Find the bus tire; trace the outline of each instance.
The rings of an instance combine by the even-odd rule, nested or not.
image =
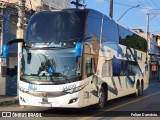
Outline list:
[[[138,96],[141,96],[142,94],[142,86],[143,85],[139,84],[138,91]]]
[[[136,90],[134,94],[134,97],[138,97],[139,95],[139,86],[140,86],[138,82],[137,82],[136,87],[135,91]]]
[[[99,92],[99,101],[96,105],[96,108],[99,110],[105,107],[106,99],[106,95],[105,91],[103,87],[102,86]]]
[[[142,79],[141,86],[141,91],[142,89],[141,95],[143,95],[144,89],[144,83]]]

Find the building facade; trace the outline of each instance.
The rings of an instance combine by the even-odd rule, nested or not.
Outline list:
[[[11,1],[5,0],[1,0],[0,3],[0,45],[0,52],[2,52],[2,47],[4,43],[8,41],[16,38],[16,34],[18,18],[18,0],[9,0]],[[1,65],[0,68],[0,95],[16,95],[17,93],[17,47],[18,49],[17,44],[16,44],[9,47],[9,56],[7,60],[7,64],[5,65]],[[40,10],[48,10],[61,9],[68,8],[69,6],[70,1],[68,0],[26,0],[26,17],[28,21],[29,19],[34,12]],[[0,63],[2,63],[2,59],[0,57]]]
[[[149,61],[149,65],[150,75],[150,79],[160,80],[158,79],[160,79],[160,34],[149,34],[148,39],[148,45]],[[147,34],[140,29],[133,29],[135,32],[141,36],[142,36],[147,39]]]
[[[45,10],[49,10],[60,9],[69,8],[70,6],[70,0],[25,0],[26,2],[26,8],[30,10],[31,9],[35,11],[40,10],[38,9]],[[18,5],[18,1],[20,0],[0,0],[4,3],[8,3],[16,5]]]
[[[153,34],[153,37],[150,42],[150,53],[149,51],[150,55],[150,61],[151,59],[150,64],[150,75],[152,78],[153,79],[160,79],[160,34]]]

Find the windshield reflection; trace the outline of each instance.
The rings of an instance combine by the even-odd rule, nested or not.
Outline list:
[[[70,80],[75,81],[73,80],[77,80],[77,78],[80,78],[81,74],[81,66],[79,61],[78,58],[75,57],[75,48],[59,49],[52,50],[50,49],[45,49],[40,50],[36,49],[23,48],[22,66],[21,69],[21,78],[26,79],[29,81],[39,81],[37,82],[48,81],[64,81],[69,82]]]

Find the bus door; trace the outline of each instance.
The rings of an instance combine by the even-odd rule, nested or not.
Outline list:
[[[86,79],[93,75],[95,72],[95,67],[94,69],[95,65],[94,66],[95,58],[95,54],[92,49],[93,49],[91,44],[89,43],[85,43],[83,49],[83,61],[82,59],[83,63],[83,70],[82,75],[83,79]]]
[[[83,60],[83,70],[82,74],[83,80],[87,81],[85,80],[89,81],[89,85],[86,86],[84,90],[84,106],[86,106],[97,102],[98,101],[92,98],[97,97],[93,95],[92,92],[95,88],[95,85],[93,83],[93,76],[95,72],[95,53],[91,50],[91,46],[87,45],[84,45]]]

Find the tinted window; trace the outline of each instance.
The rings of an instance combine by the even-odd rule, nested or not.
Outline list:
[[[103,26],[103,28],[102,37],[103,35],[102,40],[102,44],[105,42],[109,42],[107,41],[112,42],[118,42],[118,32],[117,25],[114,21],[109,19],[108,17],[104,17]]]
[[[60,41],[69,41],[81,38],[84,34],[85,19],[86,13],[85,11],[76,10],[72,11],[74,10],[67,11],[66,9],[66,11],[50,12],[41,12],[34,15],[31,19],[27,28],[25,39],[25,40],[33,42],[46,42],[55,41],[53,42]]]
[[[87,63],[85,63],[86,65],[86,73],[87,77],[91,75],[89,74],[92,74],[92,64],[91,59],[89,60],[84,61]]]
[[[124,76],[128,75],[129,76],[133,76],[137,74],[140,74],[141,72],[141,71],[140,67],[136,61],[131,61],[116,59],[116,58],[112,60],[113,65],[112,63],[113,71],[113,76]]]
[[[119,34],[119,43],[128,47],[130,47],[141,51],[146,52],[147,50],[147,40],[142,37],[141,37],[134,33],[130,31],[130,30],[123,27],[119,25],[118,24]]]
[[[102,14],[99,13],[95,11],[89,11],[87,21],[86,35],[88,36],[95,37],[96,37],[95,41],[96,39],[99,43],[101,28],[102,18]]]

